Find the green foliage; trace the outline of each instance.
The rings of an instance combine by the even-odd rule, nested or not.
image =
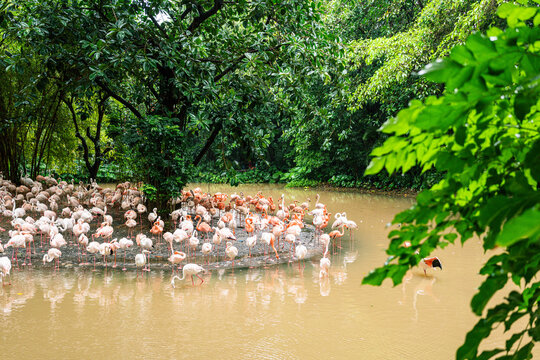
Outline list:
[[[109,0],[96,2],[77,0],[66,3],[33,0],[22,3],[11,3],[4,15],[8,19],[7,34],[24,46],[14,59],[14,66],[23,66],[24,50],[31,49],[44,66],[49,77],[61,79],[68,92],[83,97],[90,89],[99,88],[117,102],[118,111],[111,109],[117,131],[109,129],[116,146],[116,157],[127,157],[138,163],[130,166],[134,174],[158,189],[158,198],[174,195],[188,180],[195,168],[210,150],[220,166],[228,170],[233,167],[230,160],[235,150],[250,148],[256,153],[269,146],[275,127],[264,115],[276,109],[295,114],[305,104],[298,95],[317,78],[330,82],[330,64],[344,52],[334,51],[338,45],[335,37],[322,26],[323,1],[267,0],[226,2],[218,0],[204,2],[199,5],[190,2]]]
[[[139,188],[139,189],[145,196],[145,197],[151,201],[155,201],[157,197],[157,188],[149,184],[142,184]]]
[[[401,111],[382,127],[382,131],[392,136],[372,152],[374,158],[365,174],[374,174],[385,168],[389,173],[408,170],[417,164],[425,171],[433,168],[445,176],[437,184],[419,194],[415,206],[397,215],[393,222],[403,225],[390,233],[391,242],[387,251],[389,258],[385,266],[377,269],[363,279],[365,284],[380,285],[385,278],[391,278],[394,284],[399,284],[406,270],[438,247],[443,247],[459,238],[462,243],[475,236],[481,237],[486,250],[499,246],[503,251],[489,259],[480,271],[486,278],[471,302],[472,312],[483,317],[467,335],[465,342],[457,352],[457,359],[491,358],[503,352],[508,359],[528,359],[540,332],[539,304],[540,284],[536,277],[540,268],[540,197],[538,190],[540,167],[538,159],[540,147],[540,79],[540,12],[538,7],[521,7],[510,3],[499,7],[498,14],[508,22],[508,28],[504,31],[493,27],[486,35],[475,34],[467,38],[465,44],[454,48],[446,59],[431,64],[423,72],[428,79],[447,85],[444,96],[412,101],[409,107]],[[505,330],[514,332],[507,341],[505,349],[495,349],[478,354],[478,346],[499,324],[504,324]],[[510,279],[520,289],[512,291],[504,301],[485,312],[485,308],[494,294],[502,289]],[[524,318],[526,326],[521,331],[512,326],[519,318]],[[406,248],[400,245],[408,240],[413,246]]]

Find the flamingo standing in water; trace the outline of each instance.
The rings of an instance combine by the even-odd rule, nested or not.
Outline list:
[[[7,244],[6,244],[5,248],[12,247],[13,249],[12,257],[11,261],[15,260],[17,268],[18,270],[18,261],[16,248],[24,248],[26,245],[26,239],[24,235],[14,235],[16,236],[11,237]]]
[[[232,244],[229,240],[226,244],[226,248],[225,251],[227,256],[231,261],[232,259],[232,267],[234,270],[234,260],[235,258],[238,254],[238,249],[234,246]]]
[[[255,235],[247,238],[246,239],[246,245],[248,246],[249,250],[249,257],[251,257],[251,253],[252,249],[256,244],[257,236]]]
[[[207,257],[207,263],[209,263],[210,253],[211,255],[212,249],[212,244],[208,242],[206,242],[202,244],[201,251],[203,255]]]
[[[54,271],[59,270],[60,256],[61,258],[62,253],[59,249],[55,248],[49,248],[48,253],[44,255],[43,259],[43,263],[48,262],[55,260],[55,262]]]
[[[126,266],[125,268],[126,259],[125,261],[126,256],[126,252],[132,245],[133,247],[133,241],[126,238],[121,238],[118,243],[119,244],[119,248],[124,250],[124,262],[122,270],[125,271],[126,271]]]
[[[172,273],[174,276],[175,270],[175,265],[180,264],[180,263],[186,259],[186,254],[183,252],[174,251],[172,255],[168,258],[168,261],[171,262],[172,268]],[[178,265],[178,269],[180,269],[180,266]]]
[[[330,259],[324,257],[320,259],[320,265],[319,263],[320,268],[319,278],[320,276],[320,278],[328,276],[329,272],[329,269],[331,265],[331,263]]]
[[[82,262],[83,258],[83,256],[86,256],[87,255],[85,250],[88,245],[89,241],[88,237],[83,233],[82,232],[78,238],[78,247],[80,258],[80,264],[83,265],[88,265],[88,263],[86,262]],[[82,251],[81,249],[82,247]]]
[[[8,285],[11,285],[11,277],[10,273],[12,265],[11,264],[11,260],[7,257],[0,257],[0,276],[2,279],[2,283],[4,287],[4,277],[9,274],[10,280],[10,281]]]
[[[197,276],[201,281],[200,285],[201,284],[205,281],[198,275],[199,273],[204,271],[205,269],[201,266],[197,264],[189,263],[191,264],[186,264],[182,269],[183,275],[181,279],[179,276],[174,276],[171,280],[171,284],[175,289],[175,279],[181,280],[185,280],[186,275],[190,275],[192,280],[192,285],[194,285],[193,275]]]
[[[96,271],[95,264],[95,259],[96,255],[100,250],[100,246],[99,242],[95,241],[91,241],[86,248],[86,251],[89,253],[93,254],[93,261],[94,267],[92,271]]]
[[[324,255],[322,256],[326,256],[328,252],[328,249],[330,241],[330,237],[328,234],[324,233],[325,234],[321,234],[319,239],[323,246],[324,251]]]
[[[137,278],[138,280],[139,274],[138,269],[141,267],[145,266],[146,262],[146,254],[148,254],[151,252],[147,250],[142,250],[142,253],[136,255],[135,258],[135,263],[137,267]],[[141,269],[141,276],[143,275],[143,271],[146,269]]]
[[[151,239],[147,237],[143,234],[140,234],[136,237],[139,237],[139,235],[143,235],[137,240],[137,243],[142,249],[147,251],[147,253],[145,254],[150,254],[150,252],[153,247],[153,243]],[[150,264],[150,259],[149,255],[148,256],[148,265],[142,270],[146,271],[150,271],[150,267],[149,262]],[[146,256],[145,257],[145,263],[146,261]]]
[[[339,239],[344,235],[344,229],[346,226],[347,225],[342,225],[341,228],[341,232],[337,230],[335,230],[331,232],[328,234],[330,238],[334,240]],[[338,248],[341,249],[341,245],[337,245]],[[341,244],[341,239],[340,242]],[[335,241],[334,244],[335,246]]]
[[[420,264],[423,269],[425,276],[427,276],[427,274],[426,270],[430,268],[435,269],[433,268],[439,267],[442,271],[442,265],[438,257],[432,257],[428,258],[425,258],[421,260]]]
[[[300,269],[300,262],[304,260],[308,252],[306,246],[305,246],[302,244],[300,242],[298,246],[296,246],[295,254],[297,258],[299,261],[299,271]],[[304,268],[305,266],[305,261],[304,263]]]
[[[266,247],[271,246],[275,253],[277,259],[279,259],[279,256],[276,249],[274,245],[275,239],[274,233],[264,232],[261,235],[261,239],[265,244],[266,242]],[[266,248],[265,250],[265,256],[267,253]]]

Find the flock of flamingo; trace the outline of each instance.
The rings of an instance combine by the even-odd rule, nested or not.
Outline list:
[[[318,194],[314,207],[310,210],[310,200],[300,204],[297,200],[286,206],[283,194],[276,204],[271,196],[265,196],[260,192],[253,196],[243,194],[205,193],[199,188],[182,192],[182,196],[169,201],[169,205],[173,210],[170,214],[170,231],[164,232],[166,224],[155,208],[148,213],[143,194],[129,182],[117,184],[116,189],[99,187],[96,182],[75,185],[49,177],[38,176],[35,180],[23,177],[19,186],[0,178],[0,223],[7,223],[9,239],[4,246],[0,241],[0,254],[12,247],[11,259],[6,256],[0,257],[0,277],[4,278],[10,274],[12,263],[19,269],[18,249],[24,249],[23,266],[32,266],[32,249],[36,256],[36,243],[43,254],[43,263],[54,262],[54,271],[59,270],[62,249],[77,248],[77,257],[80,265],[88,265],[88,254],[93,254],[93,270],[95,271],[96,256],[103,256],[104,267],[108,267],[107,256],[114,256],[114,268],[118,249],[123,251],[123,270],[126,271],[126,252],[131,249],[139,249],[134,258],[138,276],[145,271],[150,271],[149,257],[163,245],[167,244],[168,260],[171,264],[173,275],[170,285],[175,286],[175,279],[183,280],[189,275],[194,286],[194,275],[204,281],[198,274],[206,270],[197,263],[182,264],[188,260],[195,259],[198,251],[202,256],[204,261],[209,264],[211,255],[232,262],[233,269],[235,259],[239,254],[239,247],[249,253],[251,259],[253,248],[264,249],[265,261],[273,257],[280,260],[280,253],[289,255],[300,262],[308,256],[308,244],[324,255],[320,260],[320,277],[327,277],[331,263],[328,257],[330,243],[340,248],[340,240],[346,229],[357,229],[356,223],[346,218],[346,213],[335,213],[332,228],[337,229],[325,234],[324,229],[328,226],[331,216],[324,204],[320,203]],[[127,236],[118,239],[112,237],[115,232],[113,213],[119,217],[123,213],[120,221],[126,221],[116,227],[127,227]],[[312,218],[306,232],[306,214]],[[176,271],[182,269],[182,277],[175,276]],[[182,247],[184,251],[175,250],[174,245]],[[150,236],[143,233],[149,228]],[[242,240],[238,234],[247,235]],[[0,227],[0,234],[7,230]]]

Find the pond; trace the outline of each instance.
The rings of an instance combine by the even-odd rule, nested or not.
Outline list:
[[[442,260],[443,271],[432,271],[426,278],[421,269],[414,269],[407,274],[403,284],[394,288],[387,282],[380,288],[361,285],[362,277],[384,261],[389,229],[386,225],[396,213],[413,205],[414,198],[364,194],[359,192],[288,189],[275,185],[247,185],[236,188],[220,185],[203,185],[203,191],[254,194],[259,190],[277,199],[283,192],[287,201],[313,199],[318,192],[331,213],[346,211],[347,217],[359,224],[351,239],[347,232],[342,241],[343,248],[331,254],[332,264],[328,280],[319,280],[318,257],[303,266],[296,263],[252,269],[216,270],[204,276],[204,284],[192,286],[191,281],[176,282],[176,289],[170,286],[171,273],[167,270],[154,270],[142,279],[136,279],[135,272],[112,269],[93,272],[85,268],[63,269],[55,275],[50,268],[13,271],[13,285],[0,288],[0,314],[3,324],[0,336],[6,358],[70,358],[119,358],[202,359],[211,358],[230,359],[341,359],[352,358],[375,359],[450,359],[476,321],[468,304],[482,278],[476,273],[489,254],[484,254],[478,241],[470,241],[464,246],[451,246],[434,254]],[[487,346],[503,345],[502,338],[495,336]]]

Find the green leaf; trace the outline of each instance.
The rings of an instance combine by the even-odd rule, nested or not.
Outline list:
[[[540,232],[540,212],[536,209],[529,209],[518,216],[513,218],[506,223],[496,240],[496,243],[501,246],[509,246],[524,238],[535,237],[530,240],[536,240],[536,238]]]
[[[484,319],[480,319],[471,331],[469,331],[466,337],[465,343],[457,350],[456,357],[457,360],[476,359],[476,355],[478,347],[480,343],[484,338],[488,337],[491,332],[491,324]]]
[[[514,105],[514,109],[516,116],[519,120],[523,120],[530,111],[531,107],[536,104],[537,99],[527,92],[523,91],[519,93],[515,98]]]
[[[509,277],[505,274],[503,275],[496,275],[490,276],[484,281],[480,287],[478,292],[473,298],[471,302],[471,308],[476,315],[481,315],[484,308],[487,304],[495,292],[503,288],[506,283]]]
[[[372,175],[376,174],[380,172],[384,166],[385,162],[385,158],[378,157],[372,159],[364,174],[365,175]]]
[[[383,281],[386,277],[388,270],[385,268],[380,268],[372,271],[365,277],[363,279],[361,284],[365,284],[377,286],[381,285]]]
[[[540,184],[540,165],[539,167],[540,161],[540,138],[534,142],[534,143],[528,152],[525,158],[525,165],[530,169],[532,178]]]

